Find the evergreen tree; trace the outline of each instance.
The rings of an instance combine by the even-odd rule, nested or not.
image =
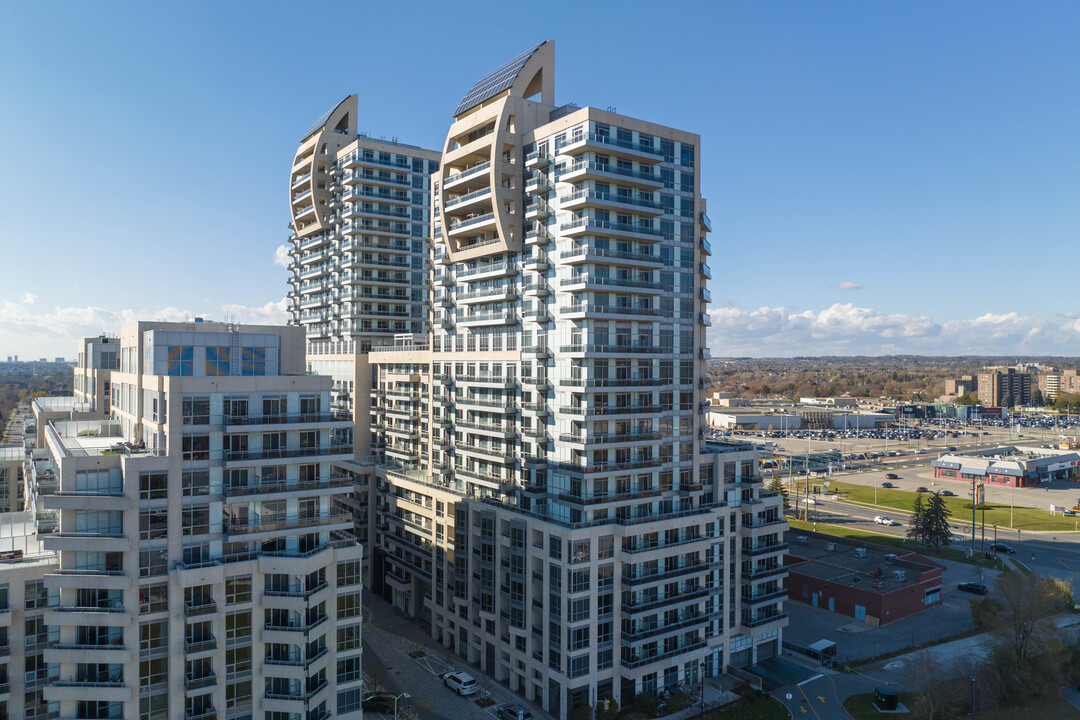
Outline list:
[[[935,493],[930,495],[926,506],[922,511],[922,533],[923,541],[936,549],[951,543],[951,530],[949,524],[950,512],[943,497],[939,494]]]
[[[917,543],[922,543],[924,535],[923,530],[925,523],[925,510],[923,506],[922,497],[922,493],[916,493],[910,522],[906,537]]]
[[[765,490],[778,493],[783,497],[783,510],[786,511],[790,509],[789,498],[787,489],[780,478],[779,474],[774,474],[771,480]]]
[[[1042,392],[1039,388],[1035,388],[1032,393],[1032,399],[1031,401],[1033,406],[1041,407],[1045,405],[1045,400]]]

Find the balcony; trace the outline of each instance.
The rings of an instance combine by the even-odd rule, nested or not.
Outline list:
[[[471,179],[475,181],[479,179],[478,176],[488,170],[491,166],[490,160],[473,166],[464,171],[447,177],[443,182],[443,188],[448,189]],[[485,183],[487,179],[486,175],[482,179]]]
[[[211,601],[209,602],[192,604],[188,603],[184,603],[184,615],[186,618],[197,617],[209,614],[213,614],[217,612],[217,606],[215,602]]]
[[[649,656],[642,656],[635,654],[621,659],[621,665],[626,668],[633,669],[671,659],[704,648],[707,643],[702,639],[669,652],[662,653]]]
[[[568,210],[588,206],[594,206],[604,208],[610,208],[617,211],[625,211],[654,216],[662,214],[663,208],[661,204],[652,200],[651,195],[614,194],[598,192],[594,190],[581,190],[559,198],[562,208]]]
[[[226,464],[277,459],[319,457],[325,457],[339,455],[351,455],[353,451],[353,445],[341,443],[327,446],[321,446],[256,450],[223,451],[223,459]]]
[[[186,638],[184,644],[186,655],[194,655],[209,652],[215,652],[217,648],[216,638],[211,637],[207,638]]]
[[[264,624],[264,631],[296,633],[307,633],[326,622],[329,617],[325,614],[321,614],[310,622],[291,622],[287,624],[276,624],[272,622]]]
[[[224,489],[225,496],[229,498],[235,498],[251,496],[274,495],[284,493],[307,493],[330,489],[351,488],[353,479],[347,475],[332,475],[326,478],[307,480],[292,479],[288,480],[258,480],[254,485],[226,485]]]
[[[743,628],[755,628],[767,624],[788,619],[788,614],[784,612],[769,614],[744,614],[740,623]]]
[[[567,182],[588,177],[607,181],[614,180],[618,182],[633,185],[646,190],[651,190],[663,187],[663,181],[660,175],[647,169],[625,169],[605,163],[599,163],[587,161],[578,161],[566,167],[559,173],[558,180],[562,182]]]
[[[226,535],[232,538],[253,534],[270,533],[283,533],[287,534],[293,531],[309,530],[314,527],[323,530],[344,529],[333,527],[337,525],[346,526],[351,525],[353,521],[351,513],[335,511],[322,516],[250,522],[246,523],[223,523],[223,528]]]
[[[590,149],[622,156],[634,159],[640,159],[652,162],[660,162],[664,156],[660,149],[650,144],[645,144],[627,139],[620,139],[616,136],[593,133],[580,133],[557,145],[556,150],[558,154],[571,155],[577,154]]]
[[[450,224],[448,231],[448,236],[454,236],[463,234],[467,231],[475,232],[494,227],[496,223],[496,218],[494,213],[486,213],[455,223]]]
[[[316,412],[318,413],[271,415],[257,416],[240,416],[224,415],[223,422],[224,427],[241,426],[262,426],[303,425],[323,423],[352,423],[352,415],[345,413]]]
[[[745,557],[754,557],[772,553],[785,551],[790,546],[785,542],[774,542],[772,543],[766,543],[746,545],[742,546],[742,552]]]
[[[217,684],[217,677],[212,671],[209,674],[196,677],[189,675],[185,675],[184,686],[187,691],[197,690],[213,686]]]
[[[662,239],[664,232],[658,228],[653,227],[651,223],[625,223],[588,217],[583,217],[560,225],[560,230],[566,234],[573,235],[588,233],[652,241]]]

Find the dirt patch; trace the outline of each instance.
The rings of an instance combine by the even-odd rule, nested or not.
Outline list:
[[[427,653],[421,650],[417,650],[409,653],[409,656],[414,659],[422,658],[427,656]]]
[[[496,701],[489,697],[485,697],[477,700],[475,702],[479,707],[484,708],[491,706],[496,704]]]

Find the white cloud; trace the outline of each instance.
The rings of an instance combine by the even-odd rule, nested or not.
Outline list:
[[[269,325],[285,325],[289,318],[286,297],[280,300],[268,302],[262,306],[251,306],[231,304],[222,305],[222,309],[230,320],[242,323]]]
[[[845,290],[857,290],[862,288],[864,286],[860,283],[858,283],[851,281],[843,281],[830,287],[830,289]]]
[[[284,268],[288,268],[290,262],[289,251],[289,245],[283,244],[276,248],[274,255],[274,263]]]
[[[818,311],[793,312],[784,307],[763,307],[755,310],[727,307],[709,310],[713,323],[708,335],[713,357],[752,356],[925,354],[944,355],[975,354],[1050,354],[1073,355],[1080,353],[1080,319],[1057,324],[1045,319],[1016,313],[983,315],[976,318],[939,323],[928,317],[886,313],[848,303],[837,303]]]
[[[19,301],[24,304],[31,304],[35,303],[37,299],[36,295],[30,292],[24,292]]]
[[[0,301],[0,355],[18,354],[30,357],[73,357],[79,339],[104,333],[117,335],[123,325],[138,321],[184,322],[198,315],[209,320],[223,320],[227,317],[238,322],[257,324],[284,324],[288,321],[287,302],[285,298],[258,307],[235,304],[222,305],[216,312],[204,307],[198,312],[185,308],[173,307],[112,310],[96,306],[78,307],[55,307],[50,311],[32,309],[24,302]]]

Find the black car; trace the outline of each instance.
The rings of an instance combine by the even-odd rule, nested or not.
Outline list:
[[[362,710],[366,711],[383,712],[388,712],[393,713],[396,695],[390,693],[373,693],[362,698]]]
[[[1010,546],[1002,543],[994,543],[989,546],[991,551],[1004,553],[1011,554],[1015,554],[1016,550]]]
[[[954,497],[955,495],[956,494],[949,490],[942,490],[938,492],[940,495],[948,497]]]
[[[968,582],[964,583],[959,583],[956,588],[961,591],[979,595],[987,595],[989,591],[988,587],[984,584],[972,582]]]
[[[886,488],[892,488],[895,486],[890,482],[882,482],[879,487]]]
[[[899,479],[898,475],[894,473],[888,473],[885,475],[886,479],[892,480]]]

